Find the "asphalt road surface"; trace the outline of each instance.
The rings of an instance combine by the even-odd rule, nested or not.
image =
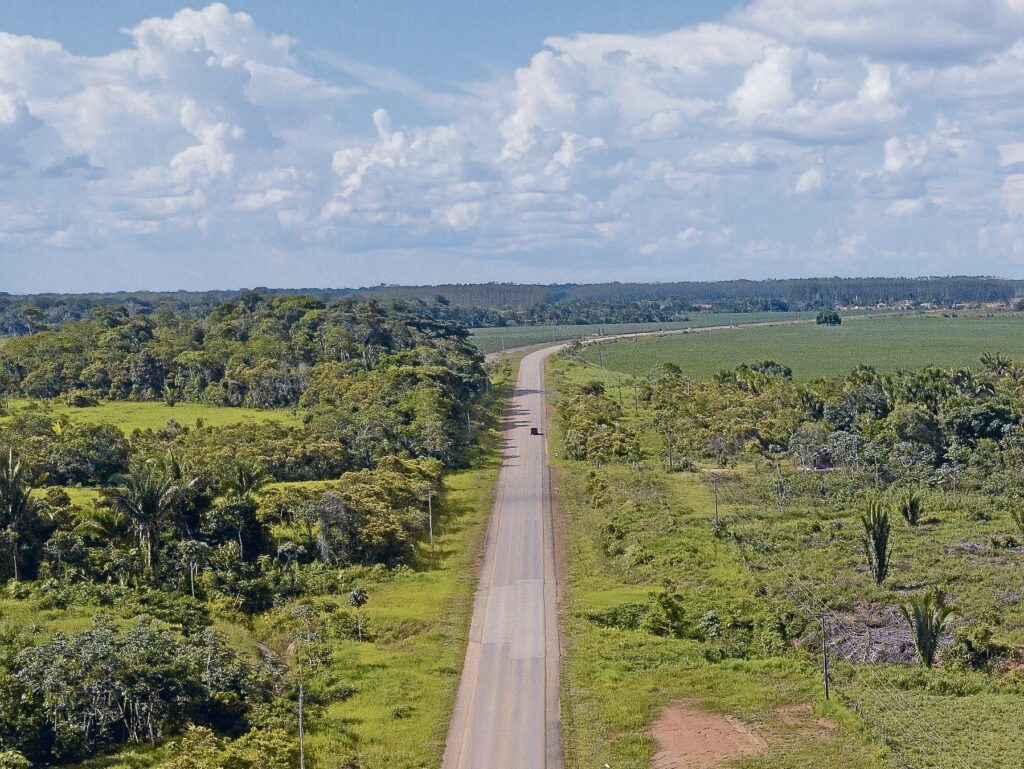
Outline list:
[[[561,769],[563,763],[559,695],[559,642],[557,622],[555,565],[545,421],[544,360],[564,345],[558,345],[533,352],[523,358],[504,434],[503,462],[498,479],[479,585],[476,593],[468,647],[444,755],[443,769]],[[542,435],[532,436],[529,428],[537,427]]]

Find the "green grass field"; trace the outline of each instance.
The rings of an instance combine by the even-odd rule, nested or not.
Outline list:
[[[271,421],[283,424],[299,424],[299,418],[295,412],[287,410],[263,410],[215,406],[193,403],[180,403],[172,407],[160,401],[105,401],[94,407],[78,408],[71,407],[59,400],[34,401],[18,398],[11,398],[8,407],[11,413],[28,408],[34,403],[56,415],[67,414],[77,421],[92,423],[112,423],[128,434],[135,430],[161,429],[172,419],[185,426],[194,426],[199,419],[208,427],[220,427],[252,421]]]
[[[561,341],[592,336],[679,329],[711,326],[808,319],[814,319],[815,312],[751,312],[747,313],[694,313],[688,321],[656,323],[632,323],[576,325],[529,326],[471,329],[471,335],[478,348],[485,353],[498,352],[502,350],[548,342]]]
[[[807,324],[733,330],[605,342],[587,349],[581,354],[585,360],[626,374],[645,375],[662,363],[675,363],[690,377],[706,378],[723,369],[732,369],[739,364],[771,359],[792,367],[795,378],[804,380],[847,373],[858,364],[872,365],[880,370],[914,369],[929,366],[976,366],[983,351],[1001,352],[1013,358],[1024,358],[1024,316],[960,317],[920,316],[855,319],[835,328]]]

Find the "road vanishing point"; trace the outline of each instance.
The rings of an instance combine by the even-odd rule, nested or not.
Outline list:
[[[468,646],[443,760],[443,769],[562,769],[563,761],[559,687],[559,643],[553,518],[546,436],[545,360],[565,345],[555,345],[525,355],[521,363],[503,434],[503,453],[487,535],[485,553],[475,599]],[[542,434],[531,436],[531,427],[537,427]]]

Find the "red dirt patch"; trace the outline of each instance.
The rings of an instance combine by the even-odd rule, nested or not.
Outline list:
[[[804,704],[777,708],[775,712],[784,725],[799,728],[801,735],[808,737],[824,737],[837,728],[835,723],[825,718],[815,718],[811,705]]]
[[[762,753],[767,747],[766,741],[750,727],[737,719],[712,713],[691,707],[680,706],[665,708],[652,727],[652,736],[659,748],[652,761],[653,769],[711,769],[728,760]]]

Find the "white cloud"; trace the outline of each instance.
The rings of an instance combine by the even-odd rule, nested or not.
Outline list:
[[[901,199],[895,200],[887,206],[885,213],[891,216],[902,217],[915,216],[924,212],[926,205],[926,200],[920,197],[915,199]]]
[[[800,53],[787,48],[779,47],[767,50],[764,60],[749,68],[744,76],[743,83],[728,96],[728,103],[736,112],[740,119],[750,121],[779,112],[790,106],[795,98],[792,86],[793,72],[803,58]]]
[[[794,187],[794,191],[799,194],[805,194],[821,188],[824,180],[822,172],[820,168],[812,168],[803,172],[798,178]]]
[[[1018,129],[1024,118],[1024,0],[757,0],[722,20],[655,34],[584,34],[550,39],[524,66],[485,82],[437,91],[399,72],[356,62],[342,52],[312,56],[357,83],[353,87],[313,73],[300,43],[262,28],[260,20],[218,4],[141,22],[126,32],[126,47],[99,57],[76,56],[53,42],[0,33],[0,243],[30,259],[0,259],[9,288],[98,288],[157,275],[167,285],[292,284],[491,279],[659,279],[800,273],[815,253],[834,271],[905,272],[929,261],[963,272],[976,271],[978,250],[986,255],[986,272],[1017,272],[1024,235],[1024,149]],[[405,125],[382,107],[406,99],[427,113],[416,125]],[[891,245],[894,228],[914,247],[905,266]]]

